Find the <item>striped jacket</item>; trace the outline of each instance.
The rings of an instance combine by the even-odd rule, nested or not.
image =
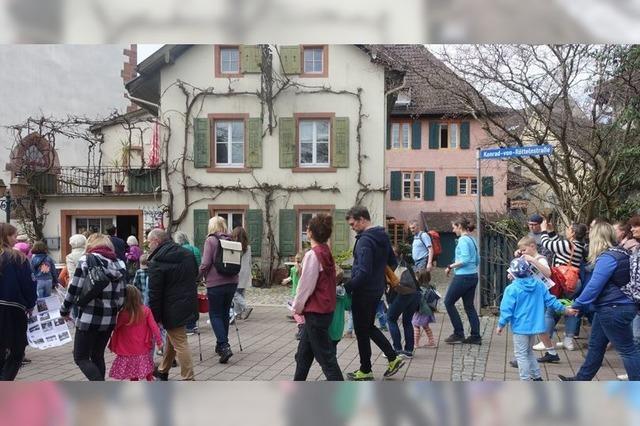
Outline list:
[[[542,246],[553,254],[553,266],[559,266],[566,265],[571,257],[571,264],[574,266],[579,268],[584,258],[585,248],[585,244],[575,240],[571,242],[565,239],[561,239],[555,232],[546,233],[546,232],[541,235],[541,242]],[[573,246],[573,256],[571,256],[572,244]]]
[[[93,253],[103,266],[108,276],[116,281],[106,286],[100,297],[90,301],[84,308],[79,308],[78,318],[76,322],[76,328],[83,331],[90,330],[106,331],[115,328],[117,315],[124,303],[124,298],[126,282],[126,266],[122,260],[113,261],[97,253]],[[79,260],[72,280],[68,287],[67,294],[61,308],[60,313],[63,317],[69,315],[72,306],[76,303],[82,292],[82,288],[89,283],[86,255],[83,255]]]

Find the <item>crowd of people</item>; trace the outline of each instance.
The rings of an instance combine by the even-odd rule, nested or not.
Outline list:
[[[107,375],[120,380],[168,380],[169,370],[178,365],[183,380],[195,380],[192,356],[187,336],[198,332],[198,286],[206,287],[209,321],[216,339],[215,351],[220,363],[227,364],[233,355],[229,341],[229,325],[234,318],[247,319],[251,313],[243,292],[251,283],[251,249],[246,231],[241,226],[229,231],[223,217],[210,218],[203,252],[191,244],[186,233],[152,229],[145,237],[147,249],[141,248],[135,235],[121,240],[112,226],[106,234],[74,235],[69,240],[71,250],[59,275],[44,243],[30,243],[11,224],[0,224],[0,373],[3,380],[14,380],[20,366],[28,362],[25,355],[27,320],[38,298],[49,297],[57,286],[65,290],[60,315],[76,324],[72,358],[88,380],[106,380],[105,354],[107,348],[116,355]],[[431,272],[435,264],[435,249],[429,234],[415,221],[410,223],[411,255],[403,255],[392,245],[385,228],[373,224],[367,208],[358,206],[349,209],[344,219],[356,234],[352,266],[348,277],[335,261],[328,244],[333,231],[333,217],[324,213],[313,216],[305,232],[311,248],[297,256],[291,271],[292,292],[291,311],[298,325],[295,380],[305,380],[315,359],[328,380],[373,381],[371,341],[381,350],[388,362],[384,377],[394,376],[413,355],[423,332],[427,338],[426,347],[438,346],[429,325],[435,321]],[[510,326],[515,358],[511,362],[523,380],[542,380],[539,363],[560,362],[557,347],[575,351],[583,317],[589,319],[591,330],[585,362],[574,377],[560,376],[561,381],[592,380],[601,366],[605,352],[612,347],[620,354],[627,374],[620,379],[640,380],[640,321],[637,304],[640,300],[639,251],[640,245],[640,216],[612,224],[598,218],[589,225],[574,223],[567,227],[563,238],[556,233],[551,221],[536,213],[528,220],[529,234],[520,240],[508,270],[510,283],[502,294],[497,334]],[[457,239],[454,261],[445,267],[445,274],[452,277],[443,300],[453,332],[444,343],[479,345],[483,343],[475,303],[480,259],[474,224],[463,216],[450,222]],[[356,337],[360,364],[358,370],[343,374],[337,359],[337,346],[342,337]],[[460,299],[471,328],[466,335],[456,304]],[[564,337],[554,344],[557,326],[564,319]],[[383,315],[390,339],[374,324]],[[155,354],[163,356],[155,366]]]

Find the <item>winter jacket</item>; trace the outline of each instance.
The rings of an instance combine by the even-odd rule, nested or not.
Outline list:
[[[162,339],[158,325],[154,319],[151,311],[147,306],[143,306],[143,316],[139,322],[129,325],[130,317],[129,313],[123,309],[118,315],[116,326],[111,337],[108,348],[114,353],[118,355],[125,356],[141,355],[146,354],[153,348],[154,344],[158,345],[162,344]]]
[[[117,258],[121,260],[126,263],[126,256],[127,246],[126,242],[122,239],[116,236],[110,236],[110,239],[114,247]]]
[[[192,253],[172,241],[167,240],[154,250],[149,257],[148,274],[149,296],[149,304],[155,320],[165,328],[169,330],[183,326],[196,319],[197,305],[197,269],[195,259]]]
[[[565,308],[554,296],[550,294],[546,287],[541,281],[534,277],[516,278],[505,290],[500,307],[500,317],[498,323],[500,327],[505,327],[507,323],[511,323],[511,329],[514,334],[529,335],[533,335],[542,333],[546,330],[544,315],[545,311],[545,307],[550,308],[560,313],[564,312]]]
[[[36,290],[36,283],[33,276],[31,267],[26,257],[21,256],[13,258],[6,248],[0,255],[0,305],[13,307],[24,311],[32,309],[35,305],[37,297]]]
[[[229,284],[236,284],[240,281],[238,275],[230,276],[219,274],[214,265],[214,263],[218,249],[218,239],[232,240],[228,234],[217,233],[209,235],[205,242],[202,258],[202,262],[199,268],[199,277],[204,277],[207,288]]]
[[[303,262],[303,271],[300,280],[297,293],[292,304],[295,313],[315,313],[324,314],[334,312],[336,303],[336,281],[335,264],[329,247],[325,244],[321,244],[314,247],[306,253]]]
[[[202,261],[202,256],[200,250],[196,247],[188,243],[182,245],[182,247],[192,252],[194,255],[196,262],[198,269]]]
[[[25,242],[19,242],[15,244],[13,248],[22,252],[30,261],[32,257],[31,249],[31,245]]]
[[[353,250],[354,256],[351,279],[345,286],[345,290],[350,294],[365,293],[375,295],[382,296],[386,285],[384,274],[385,266],[389,265],[393,269],[395,270],[397,263],[388,235],[383,227],[377,226],[368,229],[356,235],[356,242]]]
[[[73,248],[71,252],[67,255],[65,259],[68,272],[71,278],[74,274],[79,260],[85,253],[85,247],[80,247],[78,248]]]
[[[633,304],[634,302],[620,290],[620,287],[628,283],[630,279],[629,256],[625,254],[615,251],[609,250],[604,252],[597,257],[593,271],[589,280],[580,294],[574,302],[573,307],[584,311],[591,303],[595,309],[603,306],[612,305]]]
[[[36,281],[45,280],[51,280],[54,287],[57,283],[57,271],[53,259],[48,255],[44,253],[37,253],[39,254],[34,254],[31,260],[31,264],[34,274]]]
[[[137,263],[142,255],[142,251],[139,246],[135,245],[131,245],[125,255],[127,261]]]
[[[89,272],[87,261],[87,255],[92,254],[100,263],[111,281],[104,289],[100,296],[88,302],[84,308],[79,308],[79,314],[76,323],[76,328],[83,331],[89,330],[106,331],[111,330],[115,325],[118,312],[124,304],[124,296],[126,283],[125,276],[126,272],[124,262],[118,259],[113,251],[104,247],[97,247],[92,251],[82,256],[79,261],[71,282],[67,289],[67,294],[60,310],[61,316],[68,316],[72,306],[76,304],[78,299],[82,294],[83,286],[90,285]]]

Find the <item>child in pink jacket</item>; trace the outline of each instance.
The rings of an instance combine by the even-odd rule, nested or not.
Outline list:
[[[110,378],[135,381],[143,379],[153,382],[153,375],[154,365],[152,355],[152,350],[155,342],[158,348],[162,348],[162,340],[159,328],[153,317],[151,310],[143,304],[141,292],[134,285],[127,285],[124,307],[118,315],[115,329],[111,337],[109,349],[117,355],[108,374]]]

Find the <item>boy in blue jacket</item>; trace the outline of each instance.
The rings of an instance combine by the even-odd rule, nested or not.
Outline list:
[[[496,333],[500,335],[507,323],[511,323],[515,356],[518,366],[520,379],[524,381],[542,381],[541,372],[532,348],[537,334],[544,333],[545,327],[544,315],[545,306],[565,315],[576,315],[578,311],[572,308],[564,306],[550,293],[542,282],[533,276],[529,263],[523,257],[512,260],[508,272],[515,279],[505,290],[500,307],[500,316]]]

